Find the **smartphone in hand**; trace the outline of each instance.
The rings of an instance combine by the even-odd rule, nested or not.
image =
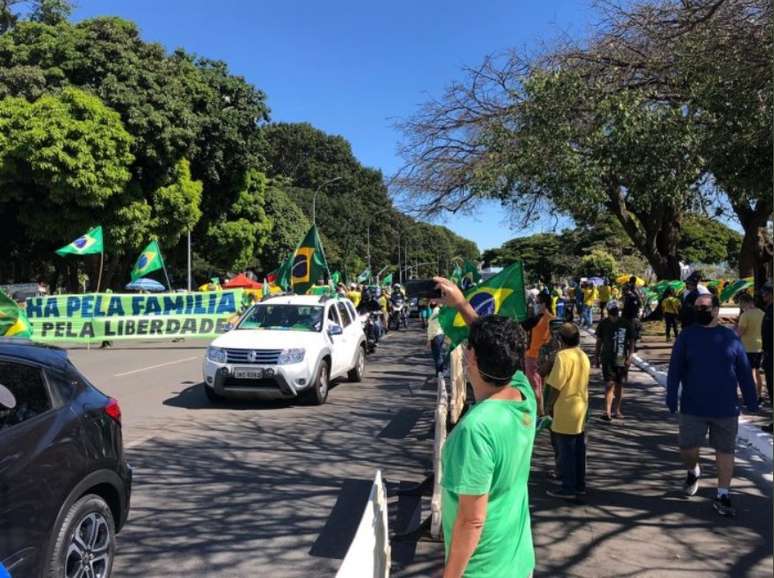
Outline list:
[[[436,287],[436,282],[431,279],[424,279],[420,280],[409,280],[405,282],[405,286],[406,294],[409,299],[414,298],[420,298],[437,299],[441,297],[441,292]]]

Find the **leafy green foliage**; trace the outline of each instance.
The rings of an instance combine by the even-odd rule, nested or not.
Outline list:
[[[713,219],[696,215],[690,215],[683,221],[679,246],[680,258],[687,263],[719,264],[725,262],[734,267],[738,261],[742,235]]]
[[[602,249],[596,249],[592,250],[589,254],[582,257],[575,271],[578,276],[595,276],[611,278],[615,277],[618,273],[618,264],[614,256]]]
[[[74,88],[66,88],[57,95],[44,96],[33,103],[17,98],[6,98],[0,102],[0,203],[16,203],[20,207],[19,218],[28,228],[30,237],[61,241],[83,232],[85,222],[94,223],[101,210],[117,197],[122,197],[130,175],[132,138],[123,127],[119,115],[102,104],[98,98]]]

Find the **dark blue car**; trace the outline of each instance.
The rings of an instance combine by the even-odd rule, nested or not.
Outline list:
[[[97,390],[70,362],[64,350],[13,339],[0,340],[0,561],[14,578],[60,577],[65,578],[106,578],[110,575],[116,548],[116,535],[128,518],[132,473],[124,455],[121,427],[121,413],[117,402]]]

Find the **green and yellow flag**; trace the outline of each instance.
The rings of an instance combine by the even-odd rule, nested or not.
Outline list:
[[[390,274],[384,277],[381,283],[383,287],[387,287],[393,284],[393,275],[391,272]]]
[[[138,258],[131,273],[131,280],[134,281],[145,276],[149,273],[164,267],[163,259],[161,253],[158,242],[154,240],[147,245]]]
[[[465,260],[462,270],[462,275],[460,283],[460,287],[464,290],[468,290],[476,285],[481,280],[481,276],[475,263]]]
[[[744,279],[739,279],[728,285],[723,289],[719,297],[721,303],[731,300],[734,297],[739,293],[746,290],[754,285],[752,276]]]
[[[32,334],[31,326],[27,318],[25,311],[21,308],[11,299],[4,292],[0,291],[0,336],[9,337],[30,338]]]
[[[357,282],[361,284],[368,283],[371,277],[371,273],[370,268],[367,268],[357,276]]]
[[[104,249],[102,227],[98,225],[87,232],[87,233],[79,237],[69,244],[55,251],[58,255],[63,256],[70,254],[78,255],[95,254],[102,253]]]
[[[290,284],[295,294],[304,294],[320,279],[324,278],[329,270],[316,225],[313,225],[291,257],[290,264]]]
[[[479,316],[494,314],[502,315],[522,322],[527,316],[527,310],[524,287],[524,274],[522,262],[516,262],[482,284],[467,291],[464,296],[471,304]],[[451,341],[452,349],[468,337],[468,328],[460,314],[453,308],[444,306],[439,313],[438,320],[445,334]]]

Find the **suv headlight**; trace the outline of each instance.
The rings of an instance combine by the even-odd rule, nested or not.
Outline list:
[[[284,349],[278,358],[277,363],[281,365],[297,363],[303,361],[305,354],[305,349],[301,348],[293,348],[289,349]]]
[[[207,359],[214,362],[219,363],[227,363],[227,357],[226,350],[222,348],[209,346],[207,350]]]

